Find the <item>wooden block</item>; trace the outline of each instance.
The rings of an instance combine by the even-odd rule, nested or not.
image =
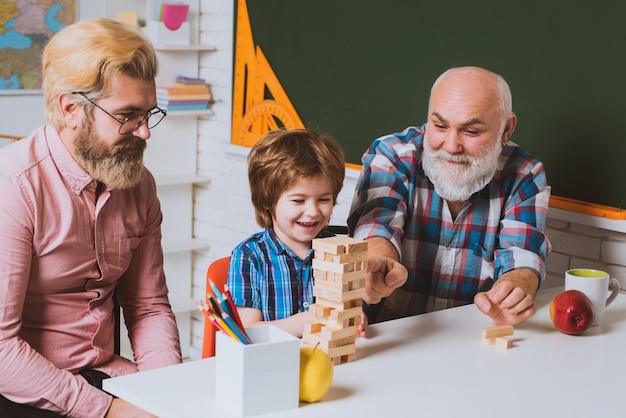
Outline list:
[[[504,325],[502,326],[497,326],[485,328],[481,329],[481,336],[483,339],[487,339],[512,335],[514,330],[513,326],[509,325]]]
[[[313,239],[312,246],[313,249],[332,253],[336,255],[348,252],[356,252],[367,251],[367,241],[345,236],[334,236],[336,237],[320,238]]]
[[[348,253],[337,255],[328,254],[324,257],[324,261],[328,261],[336,263],[358,263],[359,269],[363,268],[362,267],[362,261],[367,260],[368,255],[367,252],[357,252],[353,253]]]
[[[314,286],[314,291],[313,293],[316,298],[318,297],[322,299],[338,302],[344,302],[350,300],[362,299],[365,293],[365,288],[360,288],[352,290],[346,292],[342,292],[338,290],[321,286]],[[318,303],[322,303],[319,300]]]
[[[340,292],[348,292],[354,290],[361,289],[365,289],[366,279],[364,278],[348,282],[321,281],[315,281],[314,288],[323,288],[329,291]]]
[[[362,300],[355,299],[343,302],[344,301],[334,301],[326,299],[320,297],[316,297],[316,304],[327,306],[339,311],[350,309],[356,307],[362,307]]]
[[[368,248],[366,240],[362,240],[351,237],[345,236],[336,236],[328,239],[340,244],[345,245],[348,252],[358,252],[367,251]]]
[[[340,273],[344,273],[354,271],[354,263],[344,263],[342,264],[338,263],[334,263],[321,260],[314,258],[312,261],[312,268],[326,271],[331,272]]]
[[[329,272],[325,270],[315,269],[312,270],[313,276],[316,281],[325,281],[329,280],[329,275],[332,275],[332,272]]]
[[[512,347],[513,345],[514,339],[509,337],[496,337],[495,340],[495,346],[507,349]]]
[[[304,332],[310,333],[312,334],[320,332],[324,324],[323,324],[316,322],[311,322],[313,323],[309,323],[305,324],[304,328]]]
[[[326,281],[333,282],[348,282],[356,280],[364,280],[367,276],[367,270],[356,270],[358,271],[344,272],[346,273],[336,272],[327,272],[326,277]]]
[[[354,327],[358,325],[361,321],[361,315],[360,313],[355,316],[347,318],[338,319],[329,317],[323,318],[316,318],[316,321],[332,328],[338,329],[342,329],[350,327]]]
[[[330,237],[328,238],[317,238],[312,241],[312,247],[314,250],[324,252],[337,255],[345,253],[348,250],[344,244],[330,238],[336,238],[334,237]]]
[[[328,326],[323,326],[320,332],[322,337],[330,341],[338,340],[356,335],[356,327],[354,326],[346,328],[340,329]]]
[[[328,349],[328,355],[332,358],[343,356],[351,354],[356,353],[356,344],[352,343],[352,344],[345,345],[333,348]]]
[[[330,318],[337,321],[342,321],[346,319],[353,318],[360,318],[362,311],[362,306],[351,308],[343,310],[332,309],[330,312]]]
[[[315,304],[310,305],[309,310],[313,312],[316,319],[323,318],[327,318],[331,316],[334,309],[331,307],[318,304],[317,303]]]
[[[327,340],[323,338],[320,334],[310,334],[304,333],[302,339],[302,346],[307,347],[313,347],[317,346],[321,349],[327,353],[329,349],[331,349],[355,343],[356,335],[337,340]]]

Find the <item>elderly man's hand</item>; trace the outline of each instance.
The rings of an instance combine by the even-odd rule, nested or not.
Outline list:
[[[538,277],[532,270],[525,269],[511,271],[505,274],[498,279],[490,290],[476,294],[474,298],[475,305],[484,313],[492,318],[497,325],[516,325],[533,316],[535,312],[534,298],[538,283]]]
[[[374,255],[368,258],[368,271],[366,283],[366,290],[363,298],[366,303],[371,304],[377,304],[385,297],[389,296],[394,290],[401,286],[406,282],[408,275],[406,268],[403,265],[389,257],[378,255]]]

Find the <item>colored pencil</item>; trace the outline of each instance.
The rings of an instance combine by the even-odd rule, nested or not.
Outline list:
[[[208,305],[205,301],[199,303],[198,305],[202,312],[206,314],[215,326],[226,333],[231,337],[245,344],[250,344],[252,343],[243,326],[235,321],[228,312],[230,309],[228,302],[215,286],[213,289],[216,294],[217,295],[207,294]]]
[[[233,319],[226,313],[223,313],[222,316],[224,320],[224,321],[244,344],[251,344],[252,342],[245,332],[245,330],[240,329],[238,325],[234,323]]]
[[[225,288],[224,293],[231,308],[233,312],[233,315],[235,319],[238,324],[242,325],[241,319],[238,313],[236,306],[233,301],[232,296],[229,289],[228,289],[226,285],[223,287]]]

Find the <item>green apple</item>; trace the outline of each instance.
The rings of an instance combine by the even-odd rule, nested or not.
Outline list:
[[[322,350],[318,348],[319,343],[314,347],[302,347],[300,350],[300,376],[299,399],[306,402],[317,402],[327,393],[332,383],[334,370],[332,361],[328,354]]]

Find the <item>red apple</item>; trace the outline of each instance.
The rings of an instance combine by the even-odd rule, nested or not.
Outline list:
[[[595,314],[595,309],[593,304],[587,296],[582,292],[578,290],[570,289],[559,294],[553,298],[550,304],[550,316],[553,323],[557,330],[566,334],[573,335],[580,335],[590,327],[594,320]]]

